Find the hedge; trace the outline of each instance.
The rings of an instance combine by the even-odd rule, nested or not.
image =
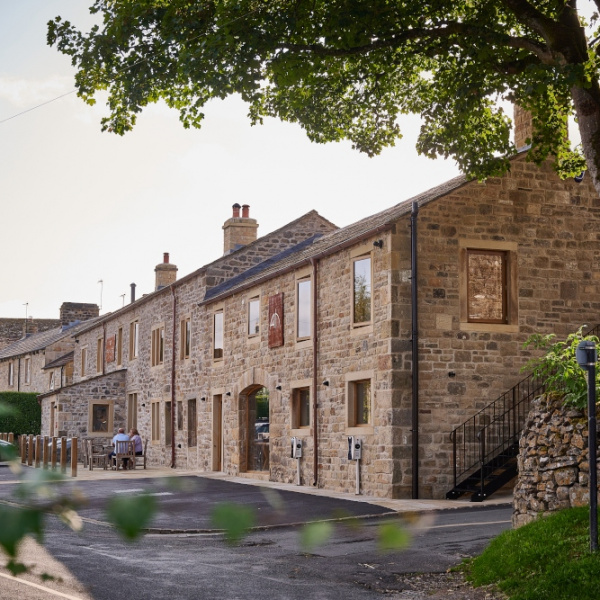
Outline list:
[[[37,435],[41,434],[41,407],[37,400],[37,394],[33,393],[9,392],[0,392],[0,407],[9,409],[8,411],[0,410],[0,432],[5,433],[14,433],[15,435],[30,434]]]

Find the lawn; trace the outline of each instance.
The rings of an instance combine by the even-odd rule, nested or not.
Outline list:
[[[466,576],[475,586],[494,584],[512,600],[597,600],[600,596],[600,553],[591,554],[589,538],[589,508],[568,509],[538,520],[516,530],[509,530],[494,539],[482,555],[464,565]]]

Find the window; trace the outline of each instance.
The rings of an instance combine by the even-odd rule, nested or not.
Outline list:
[[[310,277],[297,281],[296,299],[297,297],[297,310],[296,333],[298,339],[305,339],[311,337],[311,282]]]
[[[223,310],[218,312],[214,313],[213,343],[213,355],[214,359],[223,359]]]
[[[292,403],[292,429],[306,428],[310,426],[310,387],[301,387],[293,390]]]
[[[90,405],[88,431],[91,436],[95,435],[99,437],[110,435],[112,435],[113,427],[113,403],[112,402],[95,402]]]
[[[164,358],[164,326],[161,325],[153,329],[151,333],[151,365],[154,366],[162,365]]]
[[[180,326],[180,357],[182,360],[190,357],[191,339],[191,323],[190,318],[185,318],[187,319],[182,320]]]
[[[116,347],[116,352],[117,366],[121,366],[123,363],[123,328],[120,326],[117,332]]]
[[[171,427],[172,409],[172,404],[169,400],[169,402],[165,402],[165,445],[170,446],[172,443],[172,431]]]
[[[260,334],[260,299],[257,297],[250,299],[248,303],[248,336],[254,336]]]
[[[9,362],[8,365],[8,386],[14,386],[14,367],[13,362]]]
[[[97,341],[96,367],[96,373],[101,374],[103,371],[103,339],[99,338]]]
[[[151,437],[152,441],[160,441],[160,401],[152,402],[151,409]]]
[[[26,384],[30,384],[31,382],[31,359],[29,358],[25,358],[24,368],[25,370],[24,379],[24,383]]]
[[[139,321],[134,321],[130,323],[129,351],[129,360],[134,359],[138,357],[139,351]]]
[[[188,402],[188,447],[195,447],[197,444],[197,420],[196,399],[189,399]]]
[[[49,389],[50,391],[54,390],[55,384],[55,373],[53,372],[51,372],[49,376]]]
[[[128,431],[133,428],[137,428],[137,409],[138,393],[129,393],[127,397],[127,423]]]
[[[372,314],[372,295],[371,290],[372,286],[371,269],[371,256],[366,257],[359,257],[353,261],[353,321],[354,325],[363,325],[371,322]]]
[[[481,250],[467,249],[467,322],[494,323],[508,323],[507,298],[507,253],[503,251]]]
[[[178,400],[177,405],[177,430],[182,432],[183,428],[183,422],[184,418],[183,409],[183,402]]]
[[[371,379],[362,379],[360,380],[350,381],[348,387],[348,414],[350,427],[359,427],[371,424],[372,404],[371,387]]]
[[[87,350],[88,350],[86,346],[85,346],[81,348],[81,377],[85,377],[87,373]]]

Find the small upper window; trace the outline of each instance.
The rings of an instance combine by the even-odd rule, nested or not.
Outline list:
[[[164,326],[155,327],[152,331],[151,344],[151,365],[153,366],[162,365],[164,360]]]
[[[81,370],[80,368],[81,377],[85,377],[87,373],[87,346],[86,348],[85,346],[81,348]]]
[[[13,362],[9,362],[8,365],[8,386],[11,386],[10,387],[14,386],[14,369]]]
[[[218,359],[223,358],[223,311],[218,312],[214,313],[213,342],[213,358]]]
[[[467,254],[467,299],[468,321],[471,322],[508,324],[507,289],[507,252],[501,251],[479,250],[468,249]]]
[[[190,318],[186,318],[181,321],[180,334],[180,357],[182,360],[190,357],[191,341],[191,323]]]
[[[248,335],[251,336],[258,335],[260,332],[260,302],[259,298],[251,298],[248,303]]]
[[[363,380],[351,381],[349,388],[350,399],[349,426],[358,426],[369,425],[371,422],[371,380]]]
[[[353,323],[356,325],[363,325],[371,322],[372,315],[371,272],[371,256],[358,258],[353,261]]]
[[[139,351],[139,321],[133,321],[130,325],[129,353],[129,359],[133,359],[138,357]]]
[[[297,329],[297,339],[303,339],[311,337],[311,282],[310,277],[297,281],[297,321],[296,325]]]

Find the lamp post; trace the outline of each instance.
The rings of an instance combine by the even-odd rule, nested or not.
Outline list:
[[[583,340],[578,345],[576,352],[576,358],[579,365],[588,372],[588,448],[589,470],[590,542],[590,548],[591,552],[596,552],[598,548],[597,490],[597,479],[596,416],[596,372],[597,352],[595,343],[588,340]]]

